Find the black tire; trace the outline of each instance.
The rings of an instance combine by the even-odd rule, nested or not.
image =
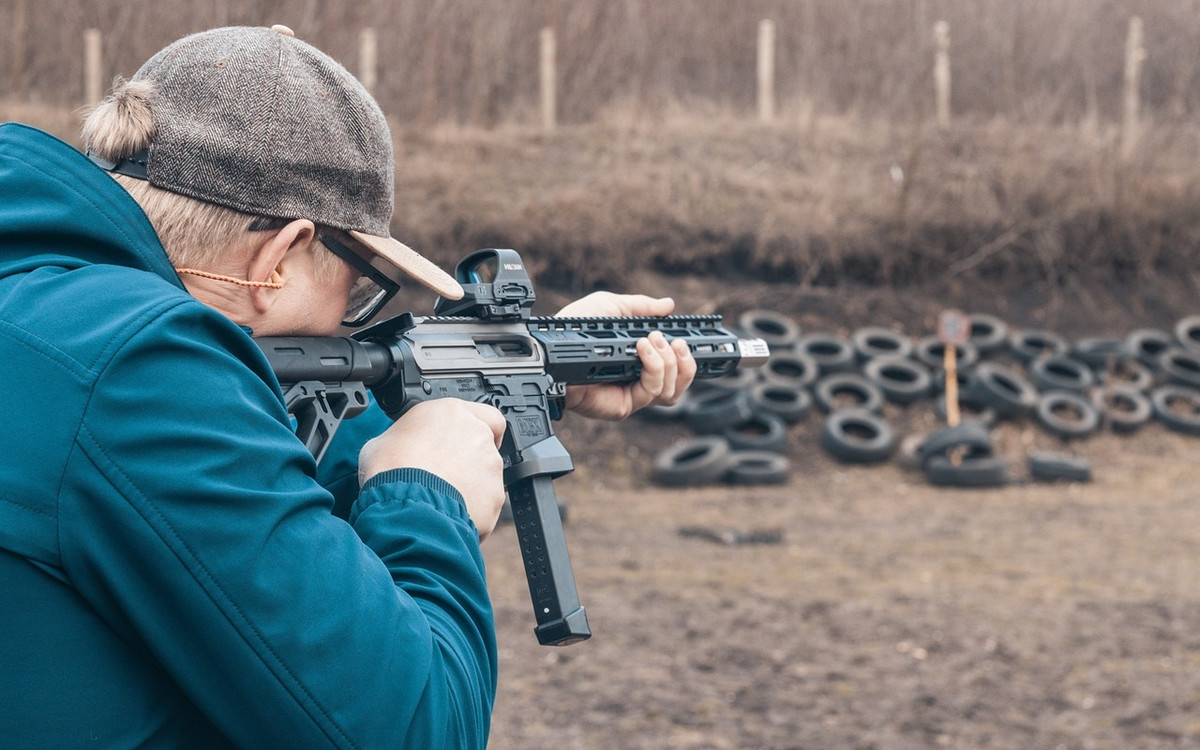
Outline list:
[[[732,372],[718,377],[697,381],[693,389],[698,390],[722,389],[733,390],[746,389],[761,381],[763,377],[757,368],[738,368]]]
[[[749,337],[760,338],[766,342],[772,351],[792,349],[800,336],[800,328],[793,319],[780,313],[762,309],[753,309],[743,312],[738,319],[738,327]]]
[[[918,340],[914,346],[913,353],[914,358],[932,369],[944,369],[945,361],[945,344],[936,336],[927,336]],[[966,344],[955,347],[955,362],[956,368],[970,368],[979,360],[979,351],[969,340]]]
[[[748,450],[774,452],[778,453],[784,450],[787,434],[786,424],[780,417],[769,413],[756,412],[747,421],[727,428],[721,433],[734,451]]]
[[[1027,461],[1030,478],[1039,481],[1047,482],[1058,481],[1087,482],[1092,480],[1092,471],[1091,462],[1085,458],[1076,456],[1046,452],[1034,452],[1029,455]]]
[[[877,357],[866,362],[863,367],[863,374],[871,382],[878,386],[887,400],[896,404],[907,405],[929,396],[932,388],[932,376],[927,367],[912,359],[901,357]]]
[[[1122,386],[1098,388],[1093,394],[1093,402],[1101,413],[1103,421],[1115,432],[1125,434],[1131,433],[1148,423],[1153,415],[1153,408],[1149,399],[1144,392],[1135,388]]]
[[[989,427],[993,426],[997,420],[997,414],[994,407],[984,405],[973,396],[967,395],[959,397],[959,410],[960,420],[978,422]],[[934,411],[938,419],[944,421],[948,419],[946,394],[942,393],[935,398]]]
[[[748,391],[744,390],[710,389],[695,392],[689,400],[684,414],[685,420],[694,432],[701,434],[719,434],[727,428],[747,421],[754,413],[754,409]]]
[[[748,389],[752,405],[757,412],[774,414],[788,424],[794,424],[805,419],[811,410],[812,404],[812,396],[808,390],[787,383],[763,381]]]
[[[657,404],[646,407],[635,413],[640,418],[652,421],[664,422],[681,420],[685,418],[690,400],[693,398],[694,391],[688,390],[683,393],[674,405],[663,405]]]
[[[992,354],[1003,349],[1008,341],[1009,329],[1008,325],[997,316],[981,313],[976,313],[968,316],[970,327],[969,340],[974,346],[981,357]]]
[[[1052,331],[1041,329],[1023,329],[1010,332],[1009,346],[1011,354],[1021,362],[1027,364],[1041,357],[1065,354],[1069,348],[1065,339]]]
[[[1149,395],[1156,418],[1171,430],[1189,435],[1200,436],[1200,390],[1181,385],[1163,385],[1153,390]]]
[[[1118,387],[1128,387],[1147,392],[1154,387],[1156,380],[1154,372],[1148,367],[1126,353],[1118,358],[1111,360],[1105,370],[1101,371],[1099,375],[1099,382],[1105,386]]]
[[[1200,388],[1200,351],[1189,350],[1182,347],[1173,347],[1163,352],[1159,360],[1160,370],[1168,383],[1196,388]]]
[[[1196,352],[1200,352],[1200,315],[1191,315],[1180,319],[1175,325],[1173,331],[1176,342],[1186,349]]]
[[[1079,393],[1084,393],[1095,384],[1095,375],[1089,366],[1066,355],[1053,355],[1048,357],[1035,359],[1029,365],[1029,372],[1034,386],[1041,390],[1064,390]]]
[[[820,432],[820,443],[830,455],[842,462],[860,464],[872,464],[888,460],[894,450],[896,441],[895,433],[885,420],[877,414],[861,409],[847,408],[836,410],[830,414]]]
[[[854,332],[851,339],[859,360],[865,362],[881,357],[907,357],[911,355],[913,348],[913,343],[907,335],[882,327],[864,327]]]
[[[1113,362],[1122,358],[1127,357],[1124,339],[1118,338],[1095,337],[1081,339],[1073,344],[1070,349],[1070,355],[1073,359],[1082,362],[1098,372],[1102,372]]]
[[[652,477],[658,484],[666,486],[700,486],[719,482],[732,464],[732,450],[724,438],[717,436],[698,436],[681,442],[659,453],[654,459]]]
[[[877,413],[882,409],[884,398],[882,390],[865,377],[856,373],[836,373],[820,378],[813,388],[813,400],[821,411],[828,413],[844,408],[856,408]]]
[[[957,390],[961,399],[973,390],[975,378],[974,367],[956,367],[956,376]],[[940,366],[932,371],[933,387],[936,393],[944,393],[946,389],[947,375],[945,369]]]
[[[987,425],[973,421],[964,421],[954,426],[947,426],[935,429],[926,436],[918,450],[917,455],[920,463],[923,467],[931,458],[939,456],[946,457],[955,452],[978,457],[992,454],[993,445]]]
[[[1050,391],[1042,394],[1036,410],[1037,421],[1051,434],[1063,439],[1074,439],[1086,437],[1096,432],[1100,424],[1100,413],[1093,403],[1081,394],[1065,391]]]
[[[749,485],[776,484],[787,483],[790,471],[790,463],[786,457],[778,453],[762,451],[742,450],[731,453],[731,464],[724,477],[724,481],[731,484]]]
[[[817,364],[821,375],[853,371],[857,366],[854,346],[848,339],[831,334],[816,333],[800,337],[795,346],[796,351],[813,359]]]
[[[1010,483],[1010,476],[1007,465],[1002,458],[994,456],[966,457],[956,463],[948,456],[934,456],[925,466],[925,475],[930,484],[938,486],[967,487],[975,488],[1004,486]]]
[[[811,356],[793,351],[770,355],[767,362],[761,369],[762,378],[769,382],[781,383],[803,389],[812,385],[820,377],[820,369],[818,364]]]
[[[995,363],[985,362],[976,367],[974,372],[975,378],[970,396],[984,406],[994,408],[998,418],[1019,418],[1027,416],[1034,412],[1038,404],[1038,393],[1032,384],[1017,370]]]
[[[1163,330],[1150,328],[1143,328],[1131,332],[1126,338],[1126,347],[1127,353],[1152,371],[1157,371],[1159,367],[1159,360],[1162,354],[1173,346],[1174,342],[1170,334]]]

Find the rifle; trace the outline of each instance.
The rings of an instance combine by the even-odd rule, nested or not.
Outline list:
[[[508,424],[501,446],[506,490],[520,544],[536,621],[535,634],[542,645],[566,645],[591,637],[586,615],[578,597],[552,480],[574,469],[570,455],[553,432],[552,421],[561,418],[567,385],[633,382],[641,375],[635,341],[655,330],[687,341],[698,366],[697,378],[714,378],[732,373],[739,366],[761,366],[770,352],[761,339],[741,339],[721,326],[720,315],[571,318],[530,316],[535,294],[519,254],[509,249],[483,249],[469,255],[456,266],[456,277],[466,293],[462,300],[437,299],[434,317],[416,317],[407,312],[344,337],[266,337],[257,339],[282,387],[287,407],[297,424],[297,435],[319,462],[341,421],[361,413],[369,404],[367,390],[393,420],[417,402],[448,397],[490,403],[502,412]]]

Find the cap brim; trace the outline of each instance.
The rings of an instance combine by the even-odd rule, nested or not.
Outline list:
[[[348,233],[360,243],[418,282],[447,299],[458,300],[463,298],[464,290],[455,278],[426,258],[407,246],[391,237],[379,237],[352,230]]]

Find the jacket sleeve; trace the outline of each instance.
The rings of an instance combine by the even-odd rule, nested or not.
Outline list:
[[[60,533],[66,574],[116,631],[144,647],[209,718],[237,745],[251,747],[484,747],[497,683],[493,621],[477,534],[456,491],[437,477],[414,468],[385,472],[364,486],[346,521],[331,515],[331,495],[316,481],[313,460],[293,434],[272,377],[249,337],[184,305],[116,347],[100,371],[60,493]]]

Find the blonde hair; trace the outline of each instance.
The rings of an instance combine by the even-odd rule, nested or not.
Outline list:
[[[155,187],[149,181],[114,173],[109,173],[141,207],[151,222],[171,262],[177,267],[202,268],[219,268],[248,254],[259,240],[249,226],[258,217]],[[105,159],[116,161],[149,147],[155,133],[152,111],[154,88],[150,82],[117,78],[112,92],[88,113],[82,128],[82,142],[88,152]],[[330,252],[317,253],[317,273],[326,279],[333,277],[339,259]],[[323,233],[335,230],[319,227],[313,242]]]

